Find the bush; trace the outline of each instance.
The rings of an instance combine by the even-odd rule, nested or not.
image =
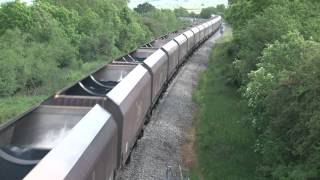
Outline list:
[[[150,12],[155,11],[156,11],[156,9],[152,4],[145,2],[147,3],[140,4],[135,8],[134,9],[136,12],[141,14]]]
[[[186,9],[182,7],[179,8],[175,9],[174,8],[174,12],[177,18],[178,17],[190,17],[191,16],[187,10],[188,9]]]
[[[57,39],[50,43],[28,42],[29,34],[25,34],[17,29],[14,30],[7,30],[4,36],[0,36],[0,57],[2,68],[9,68],[6,70],[10,76],[2,76],[4,80],[8,82],[1,84],[7,84],[7,89],[10,89],[10,93],[3,94],[3,96],[13,95],[18,91],[29,94],[34,92],[38,88],[49,84],[52,82],[48,82],[47,78],[51,76],[58,78],[64,74],[58,74],[59,68],[69,67],[75,63],[74,49],[67,43],[61,40]]]
[[[148,42],[151,38],[177,29],[184,25],[185,22],[178,19],[172,10],[159,10],[155,9],[142,15],[135,12],[128,8],[126,0],[94,0],[90,1],[79,0],[75,1],[67,0],[43,0],[41,1],[34,1],[32,5],[27,5],[18,1],[3,3],[0,6],[0,96],[3,99],[9,96],[26,95],[48,95],[61,88],[73,81],[77,80],[85,74],[119,55],[132,50],[138,46]],[[145,18],[152,23],[148,28],[144,22]],[[154,30],[154,34],[149,30]]]
[[[319,134],[320,130],[319,121],[319,79],[320,75],[319,66],[320,51],[319,30],[320,5],[319,1],[295,0],[297,1],[282,0],[274,1],[239,0],[232,3],[227,13],[227,18],[234,26],[234,31],[236,50],[235,71],[234,78],[240,80],[242,84],[241,89],[251,109],[252,117],[250,123],[256,130],[256,151],[262,155],[263,159],[260,166],[259,171],[263,177],[271,179],[320,179],[319,168]]]
[[[142,16],[142,21],[150,30],[152,32],[153,36],[158,36],[163,35],[169,32],[172,32],[185,26],[189,24],[190,23],[179,19],[178,19],[173,11],[165,9],[161,9],[163,10],[158,10],[146,13]]]
[[[271,43],[278,39],[283,35],[287,33],[292,30],[299,29],[299,23],[294,18],[289,15],[289,9],[286,7],[276,6],[272,6],[267,9],[260,15],[258,15],[253,19],[248,21],[247,25],[240,30],[235,32],[235,41],[241,48],[238,54],[238,60],[236,61],[236,65],[239,75],[244,82],[248,81],[247,80],[247,75],[251,70],[255,70],[258,58],[261,54],[262,50],[266,47],[268,43]]]
[[[14,65],[5,61],[11,59],[10,54],[11,53],[6,53],[8,54],[3,54],[0,58],[0,97],[10,96],[14,94],[15,94],[16,91],[18,87],[17,79]],[[3,59],[5,58],[5,60]]]
[[[318,179],[320,175],[317,170],[320,166],[320,164],[315,160],[320,158],[318,151],[320,141],[319,137],[320,127],[318,121],[320,109],[318,105],[319,99],[319,83],[320,72],[319,68],[320,48],[320,43],[304,40],[302,36],[297,33],[290,33],[265,49],[258,65],[259,69],[250,73],[250,81],[247,86],[245,94],[254,113],[254,120],[252,123],[260,134],[259,142],[257,149],[264,157],[263,165],[273,177],[279,179],[287,177],[291,179],[308,179],[313,178]]]
[[[0,13],[0,25],[1,23],[0,30],[0,36],[4,34],[7,29],[12,29],[16,28],[23,29],[28,32],[33,26],[33,22],[31,16],[32,12],[31,9],[24,4],[19,2],[10,2],[12,3],[7,3],[1,4]]]

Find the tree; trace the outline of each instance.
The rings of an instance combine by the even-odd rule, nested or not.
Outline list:
[[[189,16],[190,17],[195,18],[199,17],[197,16],[199,15],[194,12],[191,12]]]
[[[31,15],[32,13],[31,9],[24,3],[20,3],[19,1],[13,1],[15,2],[10,2],[2,4],[1,3],[0,14],[0,25],[1,23],[0,30],[0,36],[8,29],[13,29],[17,27],[17,28],[22,29],[26,31],[30,30],[33,26],[33,23]]]
[[[228,22],[232,24],[234,31],[236,31],[245,25],[249,20],[253,18],[255,13],[252,7],[253,7],[252,2],[250,1],[237,1],[232,3],[226,12],[226,18]]]
[[[174,12],[177,17],[190,17],[190,14],[189,13],[185,8],[181,7],[180,8],[174,9]]]
[[[222,13],[220,14],[224,14],[224,13],[226,9],[225,5],[223,4],[219,4],[221,5],[217,5],[216,8],[217,12]]]
[[[206,19],[210,18],[212,14],[213,15],[219,15],[224,16],[225,11],[226,9],[224,4],[220,4],[222,5],[218,5],[215,7],[211,7],[203,8],[200,13],[200,17]]]
[[[218,12],[216,8],[214,7],[206,7],[208,8],[203,8],[200,13],[200,18],[202,18],[207,19],[211,17],[211,15],[216,14],[218,14]]]
[[[236,75],[234,77],[239,78],[242,84],[241,90],[247,99],[252,115],[250,119],[251,125],[256,128],[256,150],[262,157],[262,161],[258,169],[262,176],[269,179],[320,179],[320,174],[318,170],[320,166],[319,159],[319,135],[320,127],[318,123],[320,119],[319,98],[319,79],[320,75],[319,68],[320,49],[319,38],[319,29],[320,5],[319,1],[299,0],[268,0],[264,1],[258,0],[233,0],[227,11],[227,20],[233,25],[234,43],[238,48],[236,58],[234,62]]]
[[[241,48],[238,53],[237,61],[235,61],[236,68],[239,74],[239,76],[244,84],[248,81],[247,76],[251,71],[256,69],[256,65],[259,57],[262,51],[267,45],[267,44],[272,43],[276,40],[278,40],[281,36],[286,34],[290,31],[299,29],[300,25],[295,18],[289,15],[290,9],[284,6],[271,6],[265,10],[262,14],[256,16],[248,21],[245,27],[243,27],[237,31],[234,32],[235,36],[235,41]]]
[[[177,18],[173,11],[169,10],[159,10],[149,4],[144,4],[139,6],[144,13],[140,14],[128,8],[127,4],[127,0],[50,0],[35,0],[33,4],[29,6],[19,1],[10,2],[1,4],[0,13],[0,75],[0,96],[2,97],[15,95],[16,93],[25,94],[37,94],[45,92],[51,92],[62,86],[69,80],[75,80],[74,76],[65,74],[74,74],[78,75],[87,72],[92,68],[119,55],[132,50],[140,45],[149,41],[152,37],[159,36],[182,27],[185,22]]]
[[[252,123],[259,133],[259,138],[257,147],[257,151],[261,153],[263,160],[261,169],[263,173],[271,175],[273,179],[318,179],[320,175],[318,168],[320,168],[320,163],[316,160],[320,159],[318,147],[320,143],[319,136],[320,128],[319,123],[319,115],[320,111],[319,104],[319,72],[320,44],[306,40],[297,32],[291,32],[281,38],[281,40],[276,42],[265,49],[258,65],[258,70],[251,72],[249,76],[251,81],[248,83],[245,94],[249,101],[249,105],[253,108],[254,121]]]
[[[238,1],[236,0],[228,0],[228,4],[231,5],[235,3],[236,2]]]
[[[156,9],[152,4],[145,2],[147,3],[140,4],[135,8],[134,9],[135,11],[141,14],[153,11],[157,10]]]

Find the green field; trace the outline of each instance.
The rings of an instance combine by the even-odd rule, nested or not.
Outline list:
[[[194,98],[198,105],[198,113],[196,119],[196,138],[195,147],[198,161],[191,171],[191,179],[194,180],[230,180],[246,180],[255,179],[255,172],[257,161],[257,157],[253,150],[254,140],[254,134],[252,129],[248,129],[244,123],[246,118],[248,118],[248,110],[245,102],[242,102],[239,94],[237,88],[227,85],[229,71],[233,60],[228,57],[226,51],[228,44],[232,38],[231,30],[227,30],[223,38],[219,40],[212,52],[210,58],[209,67],[202,75],[198,87],[194,93]]]

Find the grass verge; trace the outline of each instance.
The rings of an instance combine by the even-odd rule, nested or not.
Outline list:
[[[1,98],[0,99],[0,123],[6,122],[7,121],[17,115],[27,110],[33,105],[34,105],[38,103],[46,97],[47,96],[13,96],[15,97]]]
[[[197,158],[197,162],[192,169],[190,176],[191,180],[245,180],[256,179],[256,169],[258,158],[253,149],[254,141],[254,132],[245,123],[248,116],[248,111],[246,103],[242,101],[236,87],[228,85],[228,78],[232,70],[232,58],[230,54],[230,50],[232,37],[231,29],[227,29],[224,36],[217,42],[211,54],[208,69],[202,75],[198,86],[193,95],[194,99],[198,105],[198,111],[195,122],[196,130],[196,136],[195,149]]]

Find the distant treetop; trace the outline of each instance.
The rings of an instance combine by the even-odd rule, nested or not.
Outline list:
[[[147,3],[140,4],[135,8],[134,9],[136,12],[141,14],[156,10],[156,9],[152,4],[145,2]]]
[[[225,12],[226,8],[224,4],[219,4],[221,5],[217,5],[216,7],[210,7],[204,8],[201,10],[200,17],[206,19],[210,18],[212,14],[222,15],[223,16]]]

